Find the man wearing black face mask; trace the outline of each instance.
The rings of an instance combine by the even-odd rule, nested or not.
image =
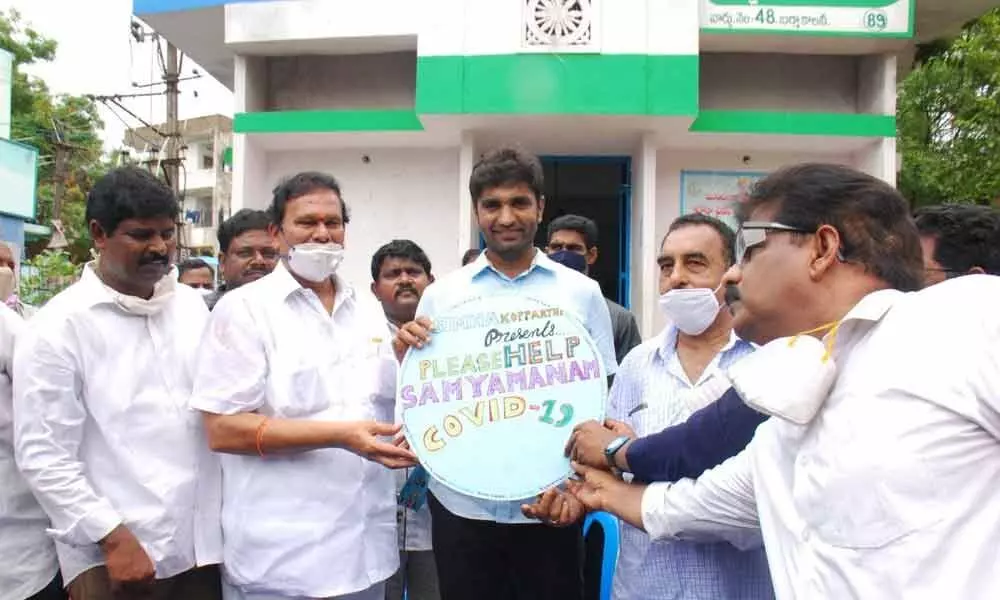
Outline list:
[[[553,261],[588,275],[590,267],[596,262],[598,255],[598,230],[596,224],[591,219],[577,215],[563,215],[553,220],[548,227],[548,242],[545,250]],[[631,349],[643,342],[634,316],[627,309],[615,302],[605,298],[612,321],[616,358],[619,365]]]

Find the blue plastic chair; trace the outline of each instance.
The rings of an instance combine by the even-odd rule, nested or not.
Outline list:
[[[583,532],[585,538],[595,521],[604,532],[604,545],[603,549],[600,585],[600,600],[611,600],[613,579],[619,553],[619,528],[618,519],[606,512],[594,512],[587,515],[584,525]]]

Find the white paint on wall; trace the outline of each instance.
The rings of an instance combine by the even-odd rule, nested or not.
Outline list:
[[[253,48],[256,53],[268,48],[276,53],[291,54],[313,42],[328,42],[327,47],[350,50],[353,46],[370,49],[372,40],[384,40],[385,44],[398,46],[401,40],[415,38],[420,56],[449,56],[515,54],[522,50],[525,0],[441,0],[418,2],[411,0],[368,0],[350,3],[325,0],[293,0],[229,4],[225,11],[225,41],[236,50]],[[698,0],[605,0],[597,3],[596,18],[601,52],[612,54],[696,54],[698,49]]]

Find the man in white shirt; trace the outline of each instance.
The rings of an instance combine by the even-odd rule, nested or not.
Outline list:
[[[430,261],[425,252],[412,240],[394,240],[379,248],[372,257],[371,270],[373,281],[371,287],[373,293],[382,305],[391,330],[394,334],[401,325],[414,320],[417,306],[426,287],[434,281]],[[438,600],[440,596],[431,538],[431,515],[425,497],[421,497],[418,510],[403,505],[397,506],[397,523],[399,532],[400,568],[387,584],[386,600],[403,600],[404,592],[409,600]],[[425,469],[418,468],[396,470],[397,493],[403,491],[406,481],[412,476],[414,481],[427,476]]]
[[[21,317],[4,305],[0,305],[0,566],[0,599],[60,600],[64,598],[55,548],[46,531],[50,524],[48,518],[33,496],[15,463],[13,443],[13,413],[11,376],[15,341],[24,326]]]
[[[396,367],[385,316],[375,299],[338,276],[349,217],[336,179],[326,174],[305,171],[282,182],[273,193],[271,230],[283,257],[272,273],[226,294],[214,308],[203,343],[192,406],[203,412],[212,450],[222,453],[223,493],[224,570],[227,596],[246,600],[322,598],[382,600],[385,581],[398,569],[393,474],[385,466],[400,468],[414,465],[413,454],[391,440],[401,427],[393,425]]]
[[[21,470],[50,519],[64,579],[74,600],[103,600],[112,598],[217,599],[221,593],[217,566],[222,551],[218,519],[218,462],[206,449],[199,415],[188,410],[196,350],[209,312],[196,291],[178,284],[169,260],[176,247],[175,222],[180,208],[172,190],[145,170],[129,167],[114,170],[97,182],[87,199],[86,218],[100,258],[85,266],[80,280],[53,298],[39,311],[18,343],[14,371],[14,406],[17,460]]]
[[[630,487],[592,469],[580,468],[587,482],[569,485],[591,509],[609,509],[659,539],[726,539],[738,545],[753,545],[762,534],[778,598],[993,598],[1000,581],[996,540],[1000,538],[1000,442],[1000,314],[996,309],[1000,278],[984,275],[961,276],[912,294],[901,293],[921,288],[923,276],[919,238],[904,201],[889,185],[845,167],[809,164],[782,169],[761,181],[741,209],[740,266],[728,275],[739,286],[740,300],[732,302],[736,332],[766,345],[729,371],[746,402],[774,416],[760,427],[746,450],[695,480]]]

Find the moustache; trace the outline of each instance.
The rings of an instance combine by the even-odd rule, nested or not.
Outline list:
[[[419,293],[414,286],[406,284],[399,286],[396,290],[395,297],[398,297],[404,293],[409,292],[415,295],[419,296]]]
[[[141,258],[138,265],[143,266],[153,264],[159,264],[165,266],[169,264],[169,257],[165,255],[148,255]]]
[[[731,315],[733,311],[733,305],[741,300],[741,297],[739,289],[736,284],[726,284],[724,296],[725,303],[729,308]]]

